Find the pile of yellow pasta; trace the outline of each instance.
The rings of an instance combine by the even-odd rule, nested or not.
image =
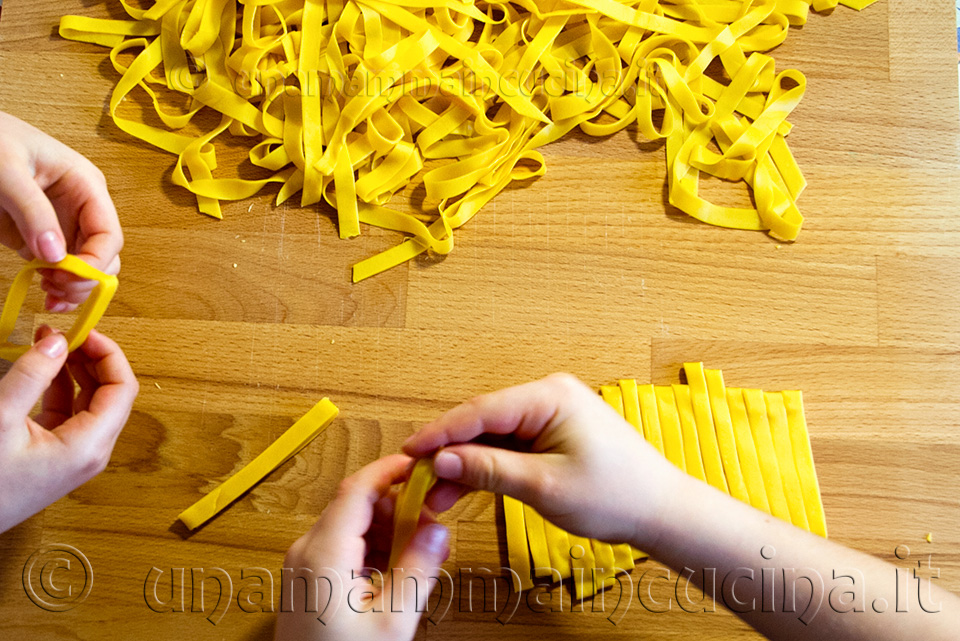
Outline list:
[[[201,212],[220,218],[220,201],[248,198],[271,183],[279,183],[278,204],[299,193],[302,207],[325,201],[337,211],[340,237],[357,236],[361,222],[407,235],[397,246],[354,265],[354,282],[378,273],[428,251],[446,255],[454,248],[453,233],[510,183],[543,174],[546,166],[538,148],[578,127],[588,135],[606,136],[635,123],[646,139],[665,139],[670,203],[701,221],[726,227],[767,231],[778,239],[795,240],[803,220],[795,201],[806,184],[784,139],[791,127],[786,118],[804,94],[805,78],[796,69],[776,73],[774,59],[761,53],[782,43],[790,26],[806,22],[809,0],[158,0],[147,10],[120,0],[130,20],[107,20],[65,15],[59,24],[62,37],[111,47],[110,59],[121,77],[110,99],[109,112],[119,129],[177,156],[172,181],[194,193]],[[251,165],[263,170],[263,179],[216,177],[216,141],[227,135],[246,141]],[[732,208],[710,203],[697,194],[700,173],[748,183],[756,208]],[[412,183],[425,187],[425,212],[407,213],[392,206],[395,194]],[[199,132],[187,127],[202,109],[220,113],[220,124]],[[122,103],[136,88],[155,114],[134,116]],[[836,7],[838,0],[812,0],[815,11]],[[860,9],[873,0],[840,0]]]
[[[621,380],[617,386],[603,386],[600,390],[605,401],[612,406],[672,463],[689,474],[754,507],[821,536],[827,536],[824,513],[799,391],[769,392],[753,389],[726,388],[720,370],[704,370],[700,362],[683,365],[688,384],[667,386],[637,385],[636,380]],[[505,495],[504,502],[508,556],[516,590],[532,588],[531,574],[556,580],[571,578],[578,598],[586,598],[615,583],[615,568],[627,570],[646,555],[626,544],[614,545],[573,535],[551,524],[529,506]]]

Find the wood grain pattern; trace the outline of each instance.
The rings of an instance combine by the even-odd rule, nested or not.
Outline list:
[[[286,547],[315,520],[342,477],[397,447],[421,423],[472,395],[566,369],[594,386],[623,378],[675,383],[681,362],[697,359],[723,371],[729,386],[802,389],[831,537],[890,561],[898,544],[914,551],[901,568],[931,553],[945,587],[960,591],[960,532],[956,516],[960,491],[960,218],[959,121],[951,3],[882,0],[861,13],[841,8],[794,31],[775,53],[779,69],[796,66],[808,76],[808,93],[794,114],[790,144],[810,183],[799,204],[808,221],[796,245],[781,245],[761,234],[717,229],[696,223],[664,204],[664,151],[628,131],[602,141],[575,134],[545,149],[548,175],[505,191],[459,233],[457,250],[443,261],[422,259],[355,286],[349,283],[349,265],[393,243],[393,236],[370,229],[350,243],[337,240],[329,210],[272,206],[271,194],[224,206],[224,221],[198,215],[191,197],[168,183],[172,160],[118,132],[104,112],[116,76],[101,50],[55,37],[59,14],[113,15],[118,3],[107,1],[6,0],[0,24],[0,108],[30,121],[89,156],[106,174],[127,235],[119,294],[100,328],[123,345],[141,380],[141,394],[107,472],[0,538],[0,627],[5,638],[270,639],[274,614],[241,612],[235,601],[215,627],[197,611],[153,613],[144,602],[144,582],[152,566],[165,570],[161,593],[172,569],[201,568],[224,568],[238,589],[244,567],[278,570]],[[609,593],[602,612],[574,606],[566,586],[526,599],[506,626],[481,607],[468,612],[462,591],[440,626],[423,625],[419,639],[756,638],[756,634],[729,613],[649,613],[637,602],[618,620]],[[252,458],[325,394],[341,407],[341,418],[312,445],[191,537],[175,526],[176,514]],[[89,557],[97,580],[87,602],[67,613],[46,613],[27,600],[21,585],[22,564],[40,545],[72,544]],[[502,515],[490,495],[467,498],[443,518],[454,530],[449,570],[505,565]],[[703,190],[741,203],[748,197],[740,187],[711,182]],[[0,286],[8,285],[19,261],[1,253]],[[22,319],[24,330],[52,319],[35,308]],[[654,575],[657,565],[647,561],[633,573],[635,585]],[[658,582],[653,595],[666,599],[665,583]]]

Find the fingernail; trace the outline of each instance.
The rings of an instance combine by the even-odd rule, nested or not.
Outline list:
[[[40,340],[36,345],[37,349],[46,356],[52,359],[60,357],[67,350],[67,342],[63,335],[58,333],[54,333]]]
[[[446,527],[438,523],[434,523],[424,527],[417,537],[417,545],[433,554],[439,555],[444,551],[448,543],[449,533]]]
[[[52,263],[62,260],[66,255],[66,250],[59,236],[54,231],[47,231],[40,235],[37,241],[40,257],[45,261]]]
[[[463,473],[463,462],[461,458],[454,453],[444,450],[442,450],[436,454],[434,461],[434,469],[438,477],[450,480],[456,480],[460,479]]]
[[[59,313],[65,311],[69,308],[69,304],[63,301],[59,301],[51,306],[48,311],[55,313]]]

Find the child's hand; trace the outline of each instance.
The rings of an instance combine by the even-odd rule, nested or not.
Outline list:
[[[117,274],[120,268],[119,253],[124,242],[117,215],[102,173],[85,157],[28,124],[0,111],[0,242],[17,251],[24,259],[39,258],[49,262],[60,261],[69,250],[94,267],[111,274]],[[42,270],[42,289],[47,292],[46,308],[57,312],[70,311],[87,298],[95,283],[58,270]]]
[[[375,639],[385,641],[405,641],[413,638],[434,582],[428,582],[449,555],[447,529],[424,514],[413,538],[397,564],[417,580],[418,589],[414,590],[413,581],[405,579],[396,592],[391,590],[391,577],[385,566],[391,541],[393,505],[390,485],[403,481],[412,462],[407,456],[393,455],[373,462],[342,482],[336,498],[329,503],[312,529],[294,543],[287,554],[283,567],[292,569],[295,576],[323,576],[331,581],[306,579],[315,583],[319,599],[312,612],[306,611],[302,580],[294,580],[295,589],[287,607],[277,616],[276,641],[312,640]],[[368,567],[384,572],[383,590],[374,587],[361,576],[369,574]],[[366,591],[375,594],[373,601],[360,598]]]
[[[68,356],[66,338],[44,326],[37,334],[37,343],[17,360],[0,383],[0,532],[7,530],[73,490],[103,470],[109,460],[115,441],[127,419],[138,390],[138,384],[124,354],[113,341],[94,331],[80,348]],[[33,419],[28,415],[42,395],[41,412]],[[75,395],[75,381],[80,392]]]
[[[559,374],[541,380],[481,396],[451,410],[413,435],[403,446],[406,453],[417,458],[431,455],[436,449],[435,468],[438,477],[450,482],[440,483],[433,490],[428,504],[439,512],[448,508],[466,491],[481,489],[512,496],[531,505],[553,523],[578,535],[610,541],[641,541],[657,532],[656,520],[666,495],[679,471],[657,452],[599,396],[572,376]],[[480,437],[488,444],[466,443]]]

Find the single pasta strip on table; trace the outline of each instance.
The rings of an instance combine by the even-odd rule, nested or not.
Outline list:
[[[532,588],[530,555],[526,533],[523,504],[512,497],[504,495],[503,499],[508,557],[510,568],[513,572],[513,585],[515,592]]]
[[[655,393],[653,385],[643,385],[637,387],[638,396],[643,427],[643,434],[647,441],[657,449],[662,454],[664,454],[664,446]]]
[[[322,432],[337,417],[339,410],[329,399],[324,398],[252,461],[235,474],[180,514],[177,518],[191,530],[196,529],[229,505],[275,469],[297,454]]]

